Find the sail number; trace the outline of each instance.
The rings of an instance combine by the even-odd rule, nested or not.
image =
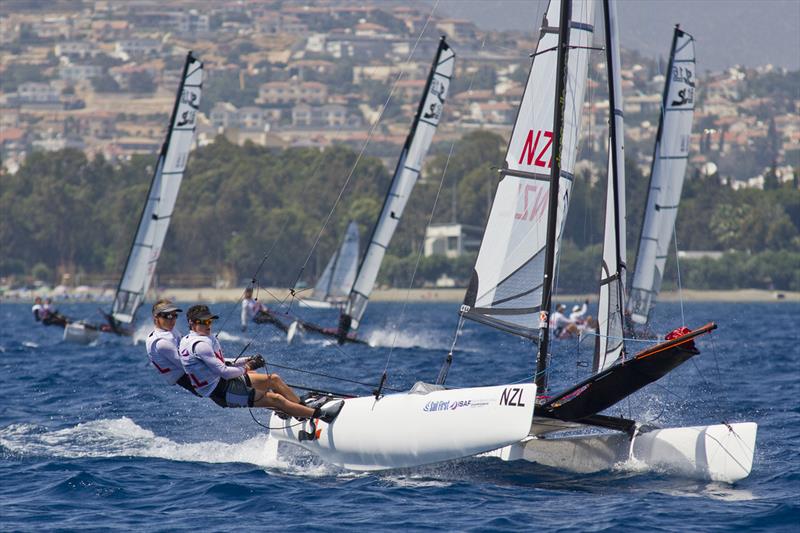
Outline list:
[[[548,191],[549,187],[539,183],[520,183],[518,189],[518,195],[517,210],[515,213],[515,219],[520,220],[528,220],[532,221],[539,218],[545,213],[548,199]]]
[[[500,397],[500,404],[504,405],[521,407],[525,407],[522,396],[523,390],[521,387],[508,387],[503,390]]]
[[[534,166],[548,169],[552,167],[552,150],[546,160],[545,156],[552,145],[553,135],[552,131],[542,130],[529,130],[528,134],[520,155],[518,163],[520,165]]]

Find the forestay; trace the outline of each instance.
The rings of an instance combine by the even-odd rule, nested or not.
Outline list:
[[[551,151],[555,110],[560,2],[551,2],[546,13],[530,73],[506,154],[504,166],[470,284],[467,291],[462,312],[466,317],[519,335],[534,338],[538,336],[539,312],[542,307],[551,172],[554,155]],[[554,244],[556,261],[570,197],[586,81],[589,52],[593,34],[593,2],[575,1],[572,9],[563,121],[556,237]]]
[[[317,282],[312,293],[312,299],[322,301],[336,301],[347,297],[355,279],[359,255],[359,235],[358,224],[352,220],[348,225],[344,240],[329,261],[324,270],[322,275]]]
[[[609,140],[608,181],[606,202],[603,256],[601,268],[598,319],[598,339],[592,371],[597,372],[605,369],[617,360],[624,350],[623,333],[624,318],[623,313],[625,289],[627,244],[626,239],[626,210],[624,160],[624,140],[623,105],[620,74],[621,63],[620,58],[616,2],[606,0],[603,4],[606,32],[606,57],[609,82]]]
[[[127,325],[133,322],[135,314],[142,303],[146,292],[149,288],[166,235],[194,137],[196,126],[196,115],[200,101],[202,89],[203,64],[189,52],[187,57],[169,125],[169,129],[158,159],[146,202],[143,209],[122,277],[119,284],[112,307],[111,316],[116,322]]]
[[[425,158],[440,120],[453,73],[456,55],[442,37],[411,130],[406,140],[378,220],[369,241],[365,255],[362,261],[353,287],[350,293],[344,315],[350,318],[349,328],[356,329],[365,310],[377,277],[383,257],[400,220],[409,197],[418,178]]]
[[[673,40],[667,79],[663,97],[661,118],[654,151],[647,203],[627,309],[633,322],[639,324],[647,323],[661,285],[666,260],[675,222],[687,164],[695,100],[695,50],[693,37],[676,27]]]

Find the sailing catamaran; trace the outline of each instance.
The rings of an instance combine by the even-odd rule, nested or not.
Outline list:
[[[115,296],[110,313],[103,313],[108,322],[102,326],[94,326],[83,322],[67,324],[63,339],[75,342],[90,342],[96,338],[101,330],[119,335],[132,335],[135,316],[150,286],[167,232],[193,141],[196,128],[196,115],[199,107],[202,90],[203,64],[190,51],[187,55],[169,124],[169,128],[158,158],[148,194]]]
[[[355,280],[360,252],[359,242],[360,238],[358,226],[354,220],[348,224],[344,239],[340,246],[334,253],[314,287],[310,298],[299,301],[301,305],[317,309],[339,307],[343,305]]]
[[[639,334],[647,335],[647,328],[661,284],[669,248],[671,241],[687,165],[695,101],[695,61],[694,38],[676,25],[672,42],[668,69],[663,95],[659,125],[651,167],[650,182],[633,278],[627,306],[629,321],[627,329],[633,332],[636,327],[642,330]]]
[[[521,416],[530,416],[526,435],[510,445],[497,447],[491,454],[506,460],[523,459],[583,472],[609,468],[618,462],[634,458],[654,466],[715,480],[734,481],[750,474],[757,425],[748,423],[660,429],[600,413],[698,353],[693,339],[716,328],[712,323],[692,331],[683,328],[667,336],[667,341],[628,357],[622,337],[625,258],[622,120],[616,9],[613,0],[603,0],[611,103],[608,204],[601,282],[601,321],[592,376],[561,393],[550,396],[547,386],[549,351],[549,314],[559,246],[568,207],[593,30],[593,1],[563,0],[548,5],[533,63],[509,144],[499,183],[471,281],[460,310],[461,322],[467,318],[533,341],[538,347],[535,383],[466,389],[443,389],[454,351],[448,353],[435,385],[418,383],[407,393],[382,396],[385,372],[374,396],[348,399],[334,423],[285,421],[270,433],[280,440],[297,443],[329,461],[352,469],[367,470],[414,466],[469,455],[518,433]],[[540,393],[532,411],[531,394]],[[601,427],[606,433],[584,433]],[[499,417],[485,424],[488,414]]]
[[[297,319],[289,328],[290,335],[297,327],[336,339],[340,344],[347,342],[366,343],[356,337],[355,331],[359,326],[376,281],[383,258],[401,218],[407,202],[421,172],[423,163],[439,123],[454,70],[455,54],[443,36],[440,40],[416,114],[400,155],[393,177],[379,216],[368,242],[367,248],[356,272],[355,279],[348,291],[345,307],[340,316],[338,327],[325,327],[308,321]],[[280,321],[280,314],[269,310],[270,317],[265,317],[264,322]]]

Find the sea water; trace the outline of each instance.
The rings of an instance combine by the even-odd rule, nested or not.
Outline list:
[[[143,308],[135,339],[105,335],[90,346],[63,343],[61,329],[34,323],[27,304],[0,303],[0,531],[53,530],[260,530],[383,531],[398,530],[473,531],[642,530],[651,531],[778,530],[797,531],[800,520],[800,344],[798,333],[800,305],[793,303],[732,304],[696,303],[660,304],[655,329],[663,334],[685,322],[694,327],[714,320],[721,328],[697,342],[703,353],[609,411],[666,426],[752,421],[759,423],[753,472],[735,485],[676,477],[630,461],[604,472],[584,476],[528,463],[478,457],[407,470],[372,473],[349,472],[324,463],[303,450],[268,438],[269,415],[263,410],[221,409],[208,399],[195,398],[176,386],[167,386],[147,362],[143,341],[150,326]],[[359,333],[373,346],[339,345],[308,334],[287,345],[282,334],[264,325],[241,332],[234,304],[211,306],[223,319],[216,324],[226,356],[259,353],[291,384],[355,394],[369,394],[387,368],[387,391],[408,389],[416,380],[434,380],[457,331],[456,304],[371,303]],[[467,324],[458,335],[448,386],[471,386],[531,380],[536,353],[529,343],[475,324]],[[550,377],[554,393],[587,375],[594,338],[556,341]],[[74,318],[100,319],[93,304],[62,305],[62,312]],[[335,311],[307,311],[306,317],[325,324],[336,324]],[[178,327],[187,332],[182,315]]]

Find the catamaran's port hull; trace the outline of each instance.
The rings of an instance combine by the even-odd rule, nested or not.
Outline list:
[[[300,423],[294,419],[282,421],[272,416],[271,426],[281,424],[280,428],[271,430],[271,435],[279,440],[299,445],[317,455],[327,462],[352,470],[366,471],[413,467],[475,455],[520,441],[528,434],[533,411],[536,388],[534,383],[499,386],[415,392],[388,395],[376,400],[373,396],[347,399],[338,417],[330,425],[317,420],[316,428],[308,421]],[[300,440],[300,431],[313,432],[317,438],[313,440]]]
[[[518,443],[496,450],[490,454],[508,461],[524,460],[579,473],[589,473],[611,469],[618,465],[627,463],[634,467],[640,467],[691,478],[733,483],[748,476],[752,467],[757,429],[757,424],[750,422],[688,427],[655,429],[638,434],[631,438],[629,434],[618,432],[605,434],[564,437],[530,437]]]
[[[83,323],[68,323],[65,327],[63,336],[63,340],[67,342],[79,344],[89,344],[94,341],[99,337],[100,333],[99,329],[96,328]]]

